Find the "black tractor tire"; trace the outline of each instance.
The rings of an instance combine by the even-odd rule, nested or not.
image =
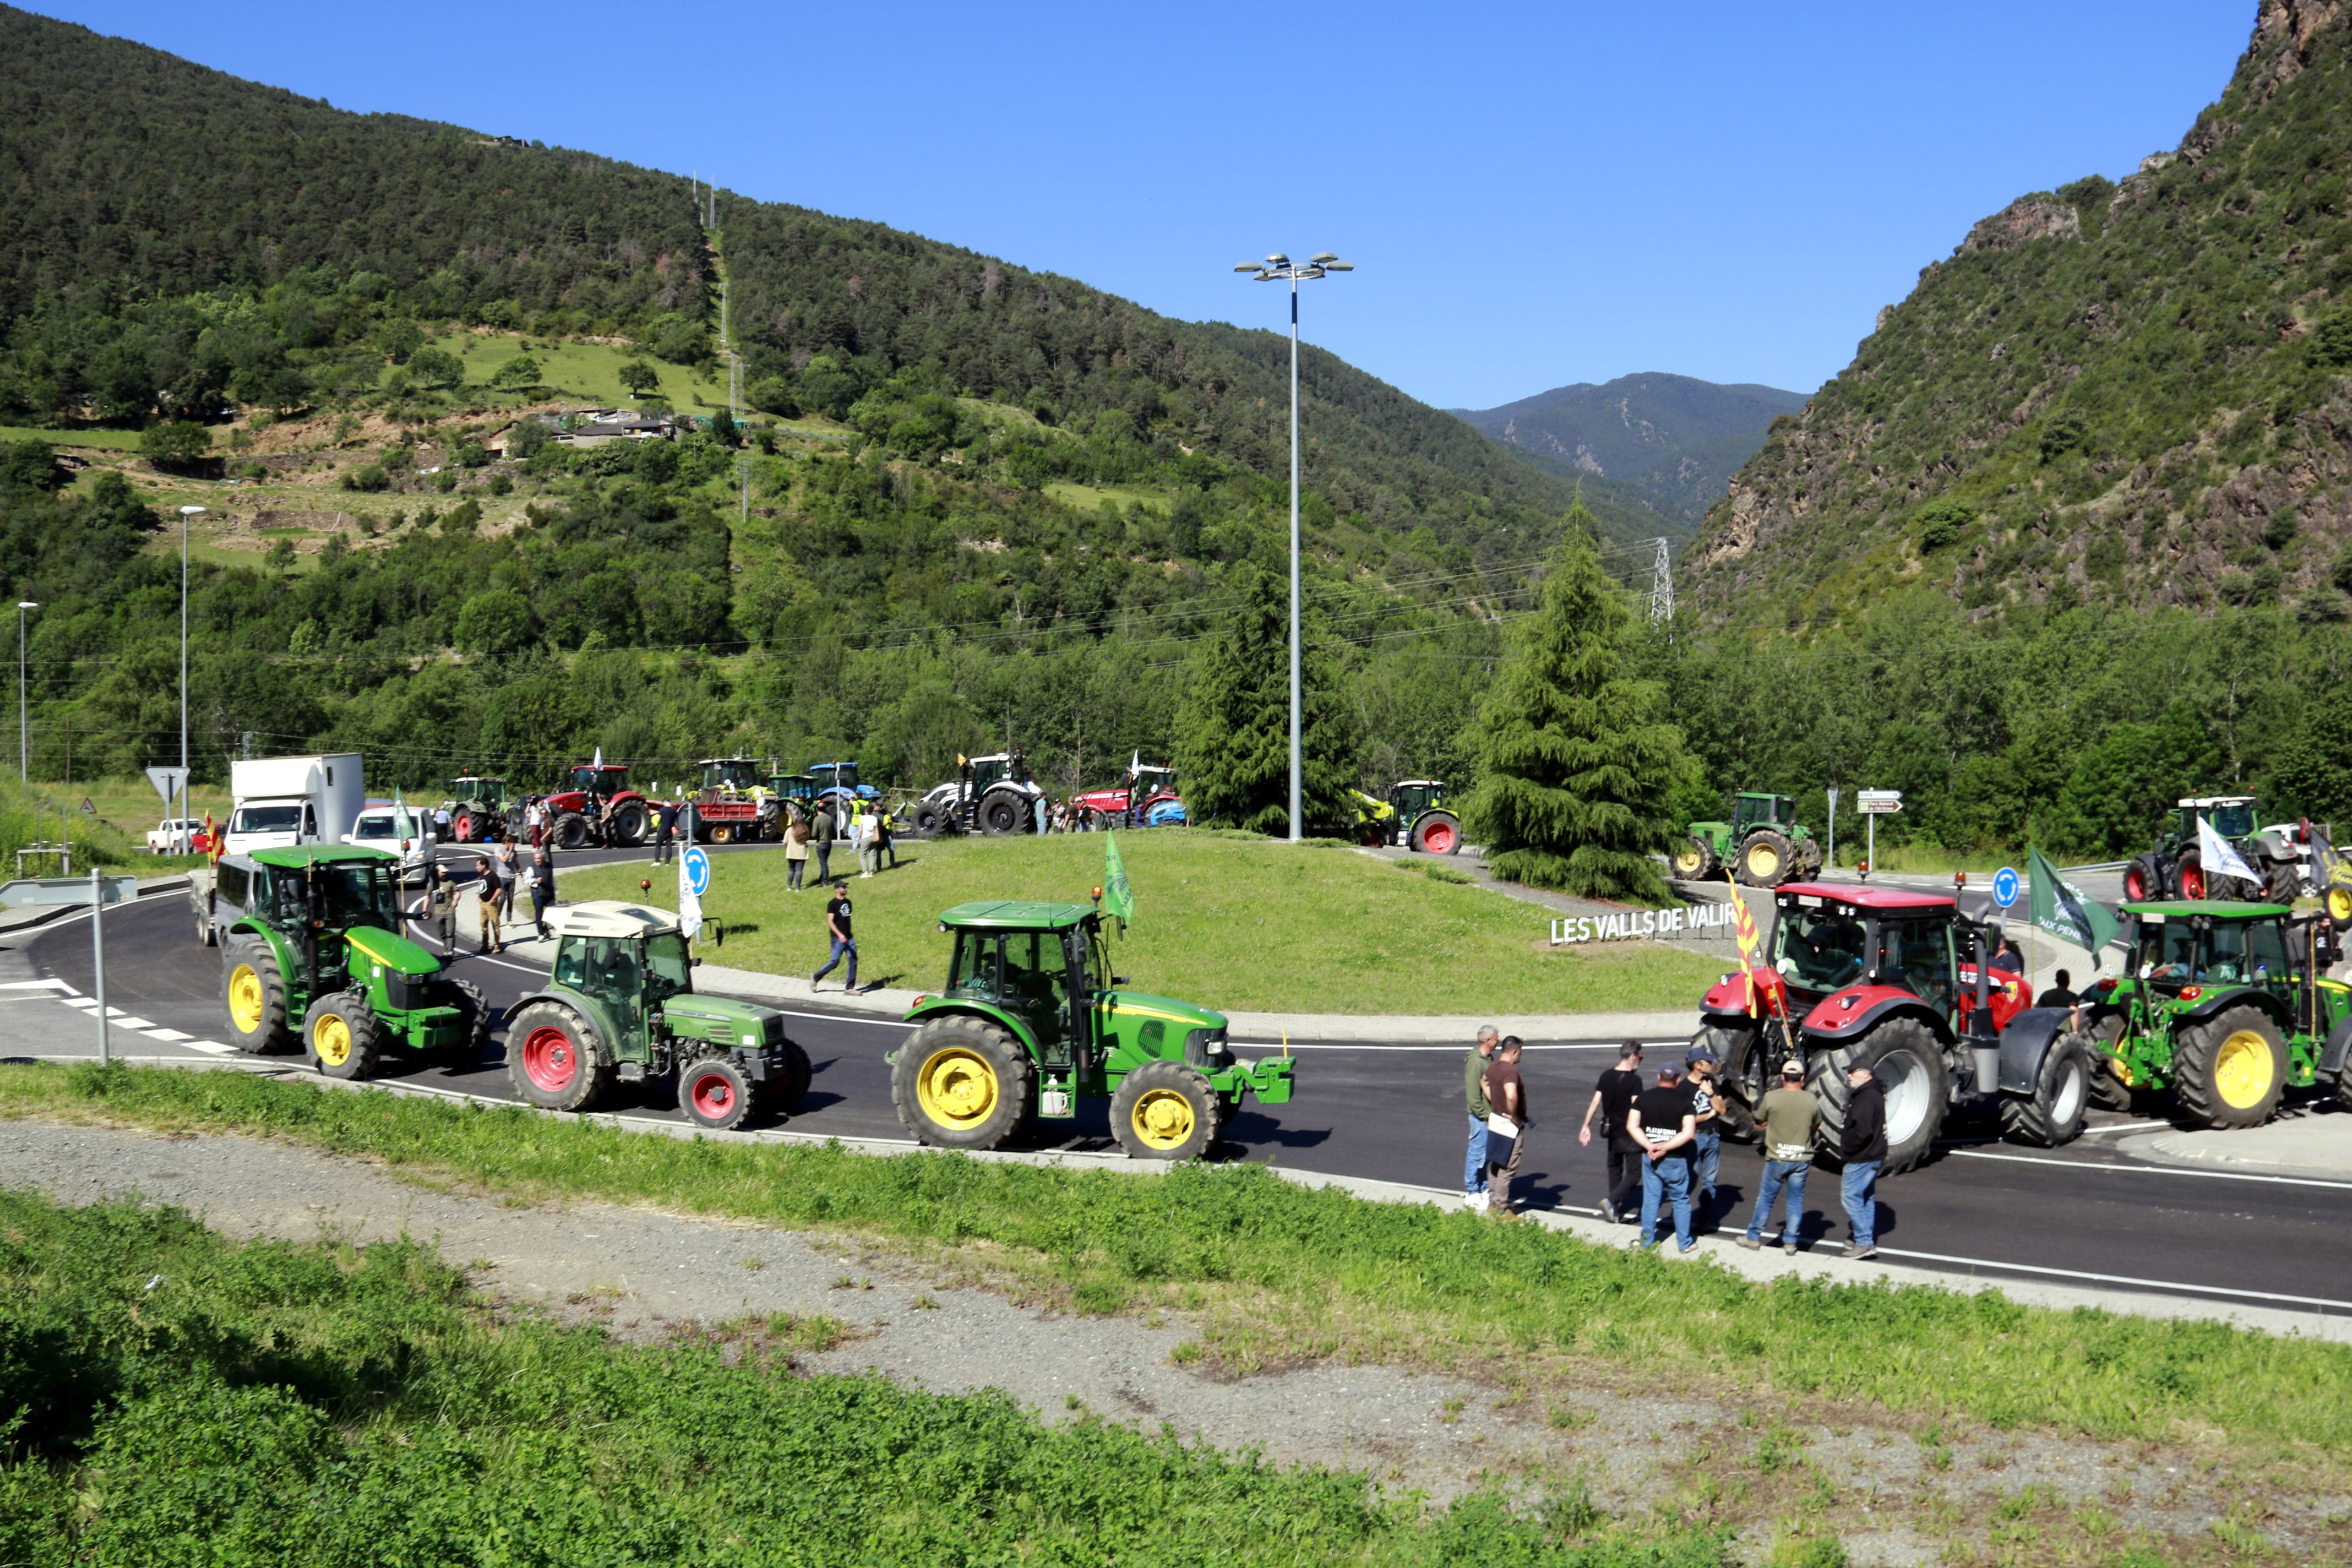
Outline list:
[[[461,1009],[461,1033],[458,1044],[446,1050],[443,1064],[446,1069],[454,1072],[469,1070],[480,1064],[487,1052],[493,1021],[491,1010],[483,991],[469,981],[446,975],[446,982],[450,993],[443,1000]]]
[[[200,946],[209,948],[217,947],[219,940],[218,928],[208,913],[200,911],[195,917],[196,939]]]
[[[2092,1052],[2093,1072],[2088,1089],[2092,1102],[2101,1110],[2127,1113],[2132,1108],[2132,1089],[2119,1075],[2118,1065],[2109,1050],[2120,1038],[2125,1026],[2121,1017],[2110,1017],[2100,1020],[2084,1037]]]
[[[2241,1129],[2262,1125],[2277,1110],[2287,1079],[2289,1062],[2284,1041],[2268,1016],[2252,1005],[2237,1005],[2181,1032],[2171,1071],[2176,1105],[2185,1120],[2201,1128]]]
[[[784,1045],[785,1068],[783,1079],[765,1092],[776,1110],[788,1115],[795,1111],[810,1088],[813,1078],[813,1068],[806,1052],[800,1045],[786,1038]]]
[[[507,1032],[507,1060],[511,1082],[520,1099],[540,1108],[568,1111],[585,1111],[593,1109],[607,1095],[615,1069],[587,1021],[574,1010],[557,1002],[541,1001],[529,1004],[511,1020]]]
[[[372,1076],[383,1053],[383,1029],[369,1007],[366,998],[355,992],[332,992],[312,1002],[305,1016],[301,1038],[310,1064],[323,1076],[349,1081],[362,1080]]]
[[[1687,836],[1673,853],[1671,867],[1674,877],[1683,880],[1704,880],[1712,878],[1720,868],[1720,862],[1710,844],[1699,836]]]
[[[273,951],[264,941],[249,936],[234,936],[228,942],[225,956],[222,988],[224,1013],[229,1040],[241,1051],[257,1056],[282,1052],[296,1044],[296,1036],[289,1023],[287,991]],[[252,1022],[250,1028],[241,1026],[239,1019],[241,999]],[[253,990],[240,996],[243,977],[249,974]]]
[[[2081,1134],[2090,1103],[2092,1084],[2100,1071],[2091,1037],[2077,1032],[2060,1035],[2046,1053],[2032,1095],[2004,1095],[1999,1106],[2002,1135],[2010,1142],[2042,1148],[2056,1148]]]
[[[1201,1156],[1214,1138],[1221,1121],[1216,1097],[1204,1073],[1182,1061],[1154,1060],[1127,1074],[1113,1099],[1110,1114],[1111,1130],[1130,1159],[1187,1160]]]
[[[1808,837],[1798,844],[1801,874],[1809,878],[1820,872],[1825,862],[1825,847],[1821,840]]]
[[[2182,853],[2174,866],[2170,891],[2174,898],[2191,900],[2211,899],[2214,895],[2201,862],[2201,853],[2194,848]]]
[[[451,825],[451,835],[454,842],[462,843],[475,842],[480,836],[477,831],[477,820],[469,811],[461,809],[452,815]]]
[[[1010,1138],[1030,1114],[1034,1100],[1034,1066],[1025,1049],[1005,1028],[977,1016],[958,1013],[924,1023],[900,1048],[893,1067],[892,1097],[900,1121],[920,1142],[932,1146],[972,1150],[994,1149]]]
[[[643,801],[623,801],[613,808],[610,827],[611,843],[614,847],[632,847],[645,842],[648,826],[648,815]]]
[[[929,802],[924,802],[916,805],[910,815],[910,825],[915,835],[927,838],[940,837],[948,830],[952,818],[945,808]]]
[[[2269,864],[2263,888],[2258,895],[2262,901],[2293,906],[2300,892],[2301,875],[2293,861],[2276,861]]]
[[[554,847],[566,850],[576,850],[588,847],[593,836],[592,826],[585,816],[578,812],[565,811],[557,816],[551,835]]]
[[[2153,857],[2143,855],[2131,860],[2124,870],[2122,883],[2124,903],[2158,901],[2168,894],[2169,887],[2162,869]]]
[[[733,824],[718,824],[709,827],[707,836],[707,842],[717,845],[724,845],[736,842],[738,830]]]
[[[731,1131],[744,1122],[753,1111],[756,1097],[749,1076],[730,1058],[709,1057],[688,1065],[677,1076],[677,1096],[680,1106],[698,1127],[712,1131]]]
[[[1459,818],[1450,812],[1433,810],[1426,813],[1411,826],[1408,847],[1419,853],[1450,856],[1459,852],[1463,839]]]
[[[990,837],[1007,836],[1025,832],[1028,825],[1028,805],[1024,798],[1006,793],[998,793],[984,796],[978,805],[978,820],[983,834]]]
[[[1767,889],[1777,887],[1795,873],[1797,867],[1794,848],[1789,837],[1776,829],[1764,828],[1750,834],[1736,849],[1738,879],[1744,885]]]
[[[1887,1149],[1880,1174],[1892,1175],[1910,1170],[1927,1159],[1950,1099],[1949,1071],[1942,1044],[1923,1022],[1908,1016],[1885,1021],[1851,1044],[1810,1055],[1808,1084],[1822,1108],[1816,1137],[1826,1154],[1837,1157],[1852,1091],[1846,1076],[1856,1065],[1873,1067],[1885,1093]]]

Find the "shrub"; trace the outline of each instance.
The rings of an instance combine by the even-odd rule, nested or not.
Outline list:
[[[2263,543],[2273,552],[2282,549],[2294,539],[2298,531],[2299,520],[2294,508],[2284,508],[2272,513],[2265,525],[2262,535]]]
[[[210,434],[201,426],[186,421],[173,421],[152,426],[141,434],[140,448],[142,455],[158,468],[186,468],[205,458],[210,447]]]
[[[2326,369],[2340,369],[2352,365],[2352,305],[2333,310],[2316,320],[2308,341],[2307,353],[2314,365]]]
[[[2084,446],[2089,436],[2089,424],[2080,415],[2062,411],[2045,420],[2039,437],[2039,449],[2042,459],[2048,462]]]
[[[1967,527],[1975,521],[1976,510],[1966,503],[1952,498],[1944,498],[1927,503],[1915,513],[1920,551],[1924,553],[1934,553],[1957,542]]]
[[[391,480],[384,468],[373,464],[363,466],[344,474],[340,481],[342,488],[352,491],[371,493],[382,492],[389,489]]]

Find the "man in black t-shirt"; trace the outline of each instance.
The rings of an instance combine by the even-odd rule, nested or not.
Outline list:
[[[1695,1139],[1696,1113],[1690,1090],[1681,1083],[1680,1068],[1669,1060],[1657,1070],[1657,1085],[1637,1098],[1629,1119],[1633,1135],[1644,1152],[1641,1227],[1636,1245],[1644,1251],[1654,1245],[1661,1197],[1670,1199],[1679,1254],[1686,1254],[1696,1247],[1691,1230],[1690,1178],[1687,1152]]]
[[[1608,1186],[1600,1207],[1604,1219],[1612,1224],[1624,1219],[1642,1182],[1643,1153],[1629,1131],[1628,1121],[1634,1100],[1643,1090],[1641,1042],[1625,1040],[1618,1062],[1601,1075],[1580,1131],[1580,1145],[1590,1146],[1595,1115],[1600,1115],[1607,1159]]]
[[[824,907],[824,916],[831,942],[831,954],[825,964],[812,975],[813,988],[841,962],[845,952],[847,958],[846,988],[853,993],[856,990],[858,952],[852,934],[852,905],[847,894],[845,880],[838,879],[833,883],[833,895]]]

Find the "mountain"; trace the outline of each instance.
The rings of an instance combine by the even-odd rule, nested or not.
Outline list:
[[[1806,395],[1757,384],[1721,385],[1675,374],[1647,372],[1599,384],[1577,383],[1487,410],[1452,409],[1452,413],[1482,432],[1519,450],[1534,465],[1566,477],[1583,476],[1608,480],[1613,490],[1630,493],[1683,524],[1672,533],[1678,540],[1696,528],[1734,474],[1761,447],[1773,419],[1802,410]]]
[[[2251,41],[2223,91],[2172,151],[2153,154],[2119,184],[2095,174],[2021,198],[1974,226],[1950,256],[1925,267],[1910,297],[1885,310],[1851,363],[1747,463],[1684,557],[1686,594],[1709,621],[1816,627],[1856,620],[1913,589],[1942,596],[1978,621],[2088,604],[2191,610],[2280,606],[2315,625],[2352,616],[2341,590],[2352,586],[2352,10],[2336,0],[2261,0]]]

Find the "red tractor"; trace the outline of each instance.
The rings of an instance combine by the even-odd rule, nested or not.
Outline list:
[[[1139,763],[1133,764],[1127,782],[1121,785],[1073,795],[1069,803],[1074,823],[1084,822],[1096,828],[1148,823],[1153,807],[1179,800],[1176,769]]]
[[[550,837],[558,848],[576,849],[594,845],[608,847],[633,847],[646,841],[654,820],[652,803],[628,787],[626,765],[583,762],[570,769],[566,788],[545,796],[544,806],[554,816]]]
[[[1769,965],[1727,975],[1706,994],[1697,1040],[1717,1055],[1736,1126],[1746,1128],[1764,1093],[1778,1083],[1780,1062],[1792,1056],[1805,1064],[1807,1084],[1823,1107],[1819,1134],[1824,1152],[1834,1155],[1851,1092],[1846,1075],[1854,1066],[1871,1067],[1885,1095],[1887,1151],[1883,1173],[1907,1171],[1926,1159],[1949,1110],[1995,1111],[2005,1137],[2047,1148],[2072,1140],[2084,1125],[2095,1063],[2088,1038],[2072,1029],[2070,1009],[2032,1009],[2024,977],[1984,963],[1985,928],[1961,915],[1952,896],[1882,887],[1790,881],[1778,888]]]

